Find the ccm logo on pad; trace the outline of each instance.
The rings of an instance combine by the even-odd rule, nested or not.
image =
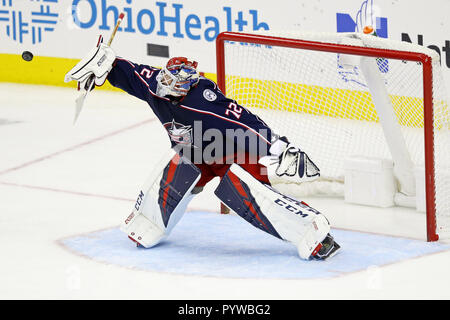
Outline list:
[[[303,217],[307,217],[309,215],[303,212],[301,209],[286,202],[281,199],[276,199],[274,202],[278,205],[295,214],[297,214]]]

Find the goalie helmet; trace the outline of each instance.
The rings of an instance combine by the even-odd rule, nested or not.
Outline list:
[[[195,61],[190,61],[184,57],[174,57],[169,60],[164,68],[159,73],[156,78],[157,82],[157,89],[156,94],[161,97],[168,96],[173,96],[178,97],[187,95],[189,90],[199,82],[199,74],[196,68],[198,63]]]

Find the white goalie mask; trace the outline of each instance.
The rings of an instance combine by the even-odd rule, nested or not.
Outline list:
[[[156,94],[161,97],[168,96],[173,96],[178,97],[187,95],[189,90],[199,82],[199,74],[196,68],[198,63],[194,61],[193,62],[184,57],[176,57],[170,59],[164,68],[159,73],[156,78],[157,82],[157,87]]]

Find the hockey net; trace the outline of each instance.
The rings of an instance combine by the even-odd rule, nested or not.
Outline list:
[[[249,34],[224,32],[217,38],[217,65],[218,85],[228,96],[258,115],[278,134],[285,135],[295,144],[304,149],[321,170],[321,178],[315,182],[286,187],[294,194],[328,194],[343,197],[345,180],[345,160],[353,155],[381,159],[392,159],[398,184],[397,196],[406,194],[405,199],[414,199],[416,191],[415,172],[423,171],[426,188],[425,196],[427,224],[427,240],[432,241],[450,238],[450,112],[438,55],[435,51],[408,43],[389,40],[363,34],[349,33],[320,34],[316,33],[291,33]],[[416,206],[414,202],[397,197],[396,205]],[[383,99],[387,100],[382,116],[378,105],[383,103]],[[283,183],[272,177],[274,185]]]

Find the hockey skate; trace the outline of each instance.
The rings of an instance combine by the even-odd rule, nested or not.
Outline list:
[[[339,245],[335,242],[333,237],[329,234],[327,234],[326,238],[318,245],[311,255],[310,259],[317,260],[325,260],[335,255],[340,249],[340,245]]]

